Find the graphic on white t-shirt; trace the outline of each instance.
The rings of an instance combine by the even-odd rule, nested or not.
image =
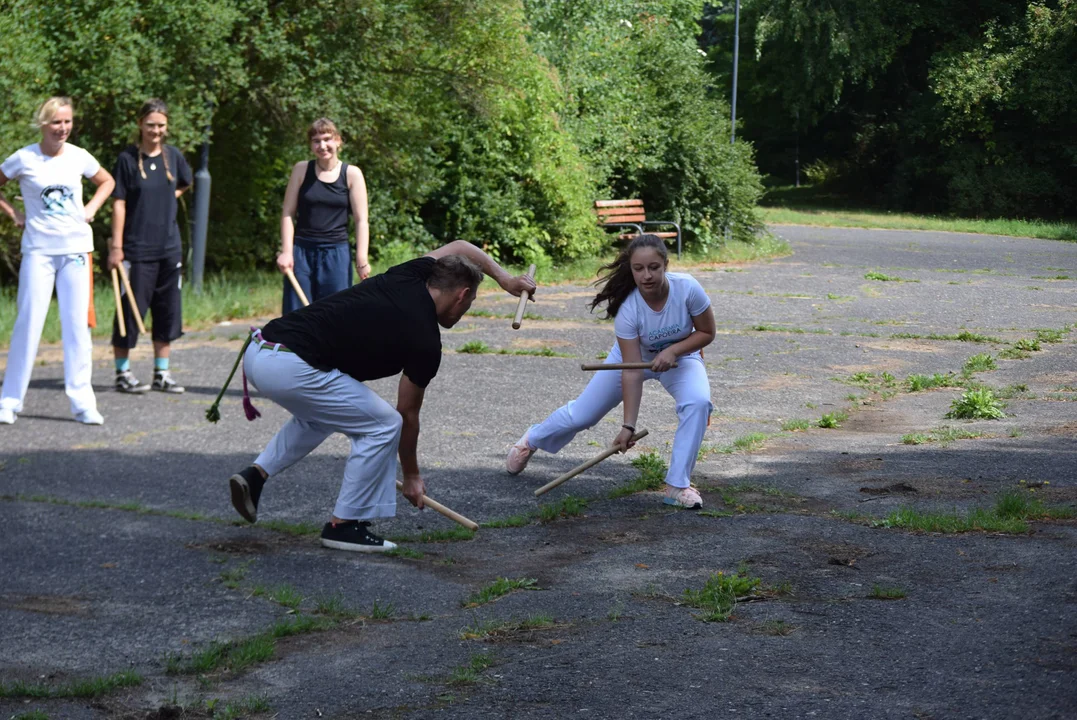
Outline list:
[[[42,190],[41,195],[44,214],[52,216],[74,215],[78,210],[75,203],[73,191],[68,187],[60,185],[51,185]]]
[[[615,320],[615,334],[622,339],[639,339],[642,359],[648,362],[664,349],[688,337],[694,330],[693,318],[704,312],[711,304],[708,295],[696,279],[686,273],[667,273],[666,277],[669,284],[669,294],[662,309],[658,311],[651,309],[643,299],[638,289],[632,291],[619,310]]]

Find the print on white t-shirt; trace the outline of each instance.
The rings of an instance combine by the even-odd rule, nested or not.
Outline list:
[[[0,171],[10,180],[18,180],[25,207],[26,223],[22,237],[21,252],[54,255],[93,252],[92,230],[85,219],[82,179],[94,177],[100,166],[89,152],[66,142],[60,155],[54,156],[45,155],[36,143],[16,151],[0,165]]]
[[[664,307],[659,311],[652,310],[643,299],[638,289],[634,289],[620,308],[615,319],[615,332],[617,337],[623,339],[639,339],[642,359],[649,362],[665,348],[688,337],[694,330],[692,318],[701,314],[712,304],[703,287],[692,276],[684,273],[665,273],[670,289]]]

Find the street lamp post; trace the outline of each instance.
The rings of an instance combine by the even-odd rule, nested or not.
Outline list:
[[[737,87],[739,55],[739,28],[740,0],[736,0],[735,5],[735,14],[734,37],[732,87],[731,116],[731,144],[735,143],[736,121]]]

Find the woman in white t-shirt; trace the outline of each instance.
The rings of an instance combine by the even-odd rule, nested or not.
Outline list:
[[[511,475],[521,472],[536,449],[556,453],[580,431],[593,426],[622,401],[624,422],[613,442],[622,452],[632,446],[644,380],[657,379],[675,399],[679,421],[667,474],[664,503],[690,508],[702,508],[702,498],[689,482],[712,408],[709,380],[699,351],[715,338],[715,323],[709,298],[697,280],[684,273],[667,273],[668,253],[661,238],[644,233],[633,240],[614,262],[602,269],[608,271],[590,308],[606,303],[607,317],[615,317],[616,342],[605,363],[650,362],[650,370],[598,371],[578,398],[561,407],[539,424],[531,427],[509,451],[506,466]]]
[[[76,421],[97,426],[103,423],[91,385],[92,343],[88,325],[91,282],[90,255],[93,251],[91,221],[114,187],[113,177],[85,150],[66,142],[72,130],[73,110],[70,98],[53,96],[38,110],[35,121],[42,134],[41,141],[18,150],[0,164],[0,187],[10,180],[19,180],[26,214],[15,209],[0,193],[0,209],[23,229],[16,316],[0,398],[0,424],[12,424],[21,411],[54,286],[57,294],[63,341],[65,388]],[[83,206],[83,177],[97,185],[93,199]]]

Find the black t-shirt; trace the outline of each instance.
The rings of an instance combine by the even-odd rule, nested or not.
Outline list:
[[[325,371],[336,369],[362,381],[392,376],[402,371],[415,385],[425,388],[438,371],[441,358],[441,340],[435,305],[425,284],[437,262],[432,258],[422,257],[396,266],[353,287],[343,290],[270,322],[263,329],[263,338],[267,341],[282,344],[313,367]]]
[[[182,256],[181,238],[176,218],[178,205],[174,190],[189,187],[193,181],[190,166],[176,147],[165,145],[160,155],[151,158],[142,153],[142,170],[146,177],[139,170],[139,149],[134,144],[121,151],[113,173],[116,183],[112,196],[126,201],[126,209],[123,237],[124,258],[131,261],[153,261]],[[170,182],[167,177],[164,158],[167,154],[168,170],[174,179]]]

